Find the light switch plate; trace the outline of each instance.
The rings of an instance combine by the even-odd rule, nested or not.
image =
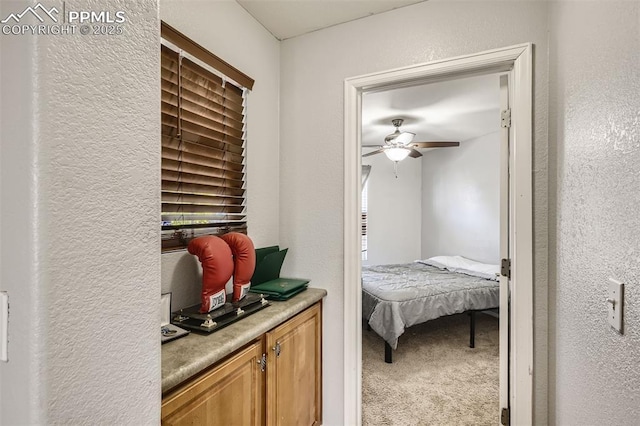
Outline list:
[[[607,301],[608,307],[608,322],[615,330],[621,334],[623,333],[623,321],[624,293],[624,284],[612,278],[609,278],[609,288]]]
[[[8,300],[8,294],[5,292],[0,292],[0,361],[8,362],[8,311],[9,307]]]

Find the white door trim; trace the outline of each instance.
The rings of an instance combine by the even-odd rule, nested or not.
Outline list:
[[[509,243],[511,239],[510,228],[511,214],[509,202],[509,196],[511,192],[509,173],[513,153],[510,147],[511,127],[501,127],[500,147],[500,259],[512,259]],[[510,372],[509,353],[510,330],[508,321],[501,320],[509,315],[510,293],[510,281],[508,277],[501,275],[499,280],[500,286],[500,304],[499,339],[499,407],[510,407],[509,392],[509,376]],[[508,110],[510,106],[509,80],[513,80],[513,73],[509,73],[500,75],[500,111]]]
[[[532,424],[533,402],[533,276],[532,170],[532,45],[528,43],[509,47],[345,79],[344,85],[345,110],[344,115],[344,371],[344,425],[361,425],[361,374],[362,366],[361,343],[361,292],[360,191],[361,153],[361,94],[366,92],[455,78],[468,75],[505,71],[509,71],[512,78],[510,86],[512,153],[510,208],[512,221],[510,250],[512,254],[511,303],[510,321],[512,330],[517,330],[511,337],[511,424]]]

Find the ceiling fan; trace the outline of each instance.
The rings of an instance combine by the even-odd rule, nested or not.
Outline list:
[[[424,155],[415,148],[428,148],[455,147],[459,146],[459,142],[438,141],[420,142],[413,142],[413,138],[415,137],[415,133],[409,132],[401,132],[399,128],[402,124],[404,120],[398,118],[391,121],[396,130],[391,134],[385,137],[384,145],[361,145],[364,147],[377,147],[380,149],[361,155],[365,157],[384,152],[389,159],[397,163],[409,156],[413,158],[418,158]]]

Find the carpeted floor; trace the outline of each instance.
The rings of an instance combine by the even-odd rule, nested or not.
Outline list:
[[[499,425],[499,319],[482,314],[476,316],[476,349],[469,348],[469,322],[466,313],[442,318],[409,328],[399,339],[398,349],[393,351],[393,364],[385,364],[384,359],[384,341],[373,331],[363,330],[363,387],[362,391],[363,425]]]

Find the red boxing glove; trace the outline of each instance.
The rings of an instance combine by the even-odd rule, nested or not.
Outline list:
[[[234,257],[234,268],[233,295],[233,302],[239,301],[246,295],[250,287],[250,281],[255,271],[256,259],[254,245],[252,241],[247,235],[240,233],[233,232],[222,235],[221,237],[230,247]]]
[[[203,270],[203,276],[200,313],[206,313],[224,305],[226,298],[225,287],[233,273],[234,268],[231,249],[227,243],[222,239],[216,236],[205,236],[192,239],[188,245],[188,253],[196,255],[202,264]]]

